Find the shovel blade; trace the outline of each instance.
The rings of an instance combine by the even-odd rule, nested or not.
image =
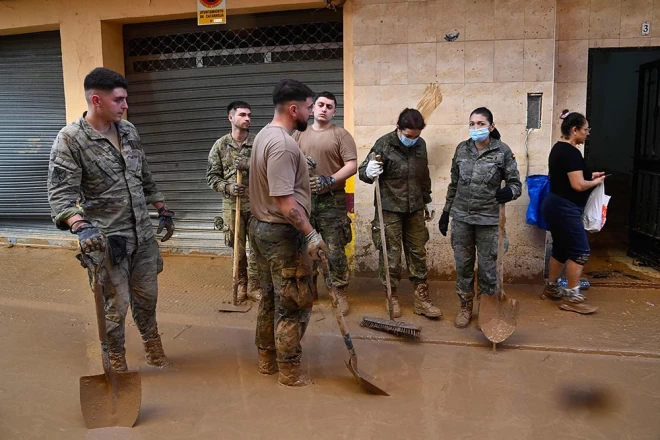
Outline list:
[[[222,303],[219,308],[218,312],[228,312],[247,313],[251,308],[253,304],[249,301],[235,305],[231,303]]]
[[[353,366],[352,362],[349,361],[345,362],[346,366],[352,374],[362,389],[371,394],[386,396],[390,395],[385,391],[373,383],[374,379],[373,377]]]
[[[141,379],[138,372],[129,372],[127,373],[117,373],[117,384],[115,393],[105,374],[90,376],[84,376],[80,378],[80,399],[83,416],[88,429],[111,427],[133,427],[138,417],[141,404]]]
[[[502,292],[502,295],[482,296],[480,301],[479,316],[479,324],[483,333],[490,342],[497,343],[501,343],[513,334],[517,325],[517,313],[519,305],[517,300],[508,298]]]

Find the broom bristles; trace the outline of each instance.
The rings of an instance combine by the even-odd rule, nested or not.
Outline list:
[[[421,333],[421,327],[406,323],[373,317],[364,317],[360,325],[360,326],[380,331],[383,331],[398,336],[404,336],[416,339],[420,337]]]

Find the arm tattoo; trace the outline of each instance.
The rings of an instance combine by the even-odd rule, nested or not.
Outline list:
[[[305,224],[305,219],[303,215],[295,208],[292,208],[289,212],[287,219],[296,229],[301,230],[301,229]]]

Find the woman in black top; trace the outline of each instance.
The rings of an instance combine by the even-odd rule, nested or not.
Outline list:
[[[584,266],[589,259],[590,249],[582,219],[583,210],[592,189],[603,182],[605,177],[603,172],[591,172],[577,146],[584,143],[590,131],[588,120],[581,114],[563,110],[561,117],[563,121],[561,126],[562,140],[554,145],[550,153],[549,161],[550,192],[542,203],[542,213],[549,227],[553,241],[553,248],[549,266],[549,278],[541,295],[541,299],[562,300],[561,309],[584,314],[594,313],[597,308],[586,303],[586,298],[579,290],[579,280]],[[565,265],[568,283],[566,289],[560,289],[556,283]]]

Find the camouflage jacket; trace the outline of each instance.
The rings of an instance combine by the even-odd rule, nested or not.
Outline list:
[[[240,155],[250,157],[255,136],[254,134],[249,134],[243,144],[239,146],[229,133],[216,141],[210,151],[208,158],[207,176],[206,176],[208,185],[216,191],[222,193],[225,199],[223,205],[223,209],[231,209],[235,208],[235,198],[225,193],[225,185],[236,182],[236,170],[234,166],[234,158]],[[249,199],[249,195],[241,197],[241,211],[246,212],[250,210]],[[242,184],[248,187],[249,179],[249,171],[242,171]]]
[[[136,129],[130,122],[123,120],[116,125],[120,139],[121,154],[108,139],[96,132],[84,118],[84,113],[82,118],[64,127],[59,133],[51,150],[48,181],[48,195],[54,222],[59,229],[69,230],[65,220],[77,214],[82,215],[107,235],[115,234],[130,237],[136,236],[139,244],[152,239],[154,234],[148,211],[148,204],[164,200],[153,179]]]
[[[506,180],[506,184],[512,189],[514,200],[521,195],[522,187],[515,157],[509,146],[498,140],[491,138],[488,147],[479,155],[476,145],[471,139],[460,143],[457,147],[452,161],[451,172],[451,181],[448,188],[444,211],[449,212],[451,217],[470,224],[485,225],[497,225],[499,221],[499,205],[495,198],[495,193],[500,186],[501,180]]]
[[[372,153],[381,155],[383,163],[383,172],[378,179],[381,192],[383,210],[406,213],[411,213],[423,209],[425,205],[431,202],[431,181],[429,171],[426,144],[421,137],[413,147],[407,148],[400,142],[395,131],[378,139],[365,159],[358,169],[360,180],[370,184],[374,182],[366,176],[366,168]]]

